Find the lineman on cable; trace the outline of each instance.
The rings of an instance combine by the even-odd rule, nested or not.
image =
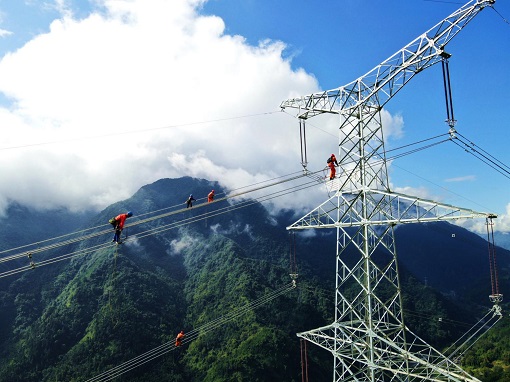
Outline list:
[[[118,243],[116,244],[121,244],[121,238],[120,240],[121,233],[124,227],[125,222],[127,218],[132,216],[133,215],[131,211],[130,211],[126,213],[120,214],[114,218],[114,229],[115,231],[114,236],[112,241]]]

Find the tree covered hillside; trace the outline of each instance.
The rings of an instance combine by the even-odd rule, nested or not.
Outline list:
[[[85,381],[115,368],[117,381],[301,381],[300,344],[296,333],[333,322],[335,268],[335,232],[318,232],[316,236],[296,236],[296,257],[299,275],[296,288],[292,288],[290,273],[293,264],[286,227],[295,218],[291,210],[272,217],[260,203],[246,203],[243,208],[233,208],[231,203],[208,205],[202,199],[213,187],[221,197],[223,190],[216,184],[205,180],[183,178],[161,180],[143,187],[128,200],[120,201],[82,223],[108,233],[39,254],[35,261],[75,251],[79,256],[0,279],[0,381]],[[447,346],[460,336],[466,328],[455,323],[472,324],[483,309],[457,305],[401,267],[402,287],[408,326],[428,342],[439,348]],[[332,375],[332,359],[329,353],[308,343],[309,379],[315,381],[330,380]],[[128,209],[135,213],[128,223],[144,222],[126,229],[127,239],[120,247],[110,243],[112,231],[107,224],[109,218]],[[172,341],[181,329],[188,334],[182,346],[175,349]],[[185,210],[184,201],[191,192],[198,200],[193,208]],[[9,235],[3,234],[2,248],[11,248],[20,244],[9,242]],[[20,228],[12,221],[8,231],[16,238]],[[155,349],[164,349],[158,356],[137,358]],[[47,237],[60,235],[47,225]],[[59,220],[60,212],[56,212],[47,218]],[[205,215],[219,208],[226,212]],[[162,217],[153,220],[154,211]],[[139,361],[120,368],[135,359]]]

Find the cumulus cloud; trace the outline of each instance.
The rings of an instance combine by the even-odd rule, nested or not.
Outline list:
[[[381,121],[383,128],[383,132],[385,139],[398,139],[403,137],[404,133],[404,120],[402,115],[398,113],[393,115],[386,110],[384,108],[381,112]]]
[[[5,55],[0,62],[0,90],[9,102],[0,108],[0,123],[2,127],[0,204],[3,208],[10,199],[40,208],[51,208],[59,205],[74,209],[85,207],[102,208],[106,205],[129,196],[141,186],[160,178],[190,175],[189,170],[177,158],[197,158],[193,175],[215,180],[237,174],[237,184],[296,170],[288,164],[293,158],[298,166],[297,137],[289,139],[296,127],[292,118],[277,111],[280,102],[292,95],[309,93],[318,90],[316,78],[301,69],[294,70],[282,54],[286,47],[283,42],[266,40],[253,47],[242,37],[225,34],[225,25],[220,17],[199,15],[201,0],[105,1],[101,9],[82,19],[74,19],[71,11],[61,2],[62,16],[51,23],[49,32],[38,35],[18,50]]]
[[[177,158],[200,155],[203,168],[195,174],[216,181],[221,175],[238,173],[237,184],[293,170],[288,164],[300,147],[288,137],[295,126],[292,118],[277,111],[280,102],[292,95],[314,92],[319,88],[316,79],[301,69],[294,70],[282,54],[286,47],[283,42],[267,40],[251,47],[243,37],[225,34],[225,25],[220,17],[199,15],[199,7],[204,2],[193,0],[126,1],[105,1],[102,8],[81,19],[74,19],[70,9],[61,1],[61,17],[51,23],[49,32],[38,35],[18,50],[5,55],[0,62],[0,90],[9,102],[0,108],[0,123],[2,127],[0,207],[13,200],[40,208],[52,208],[58,205],[74,209],[86,207],[99,208],[129,196],[141,186],[160,178],[189,175],[188,169],[179,164]],[[206,166],[222,169],[210,174]]]
[[[279,111],[280,102],[289,98],[321,91],[315,75],[291,66],[293,55],[283,41],[265,40],[251,46],[242,36],[228,34],[223,20],[216,16],[199,13],[204,0],[115,0],[104,0],[87,16],[75,17],[69,3],[60,0],[55,4],[61,16],[52,21],[47,32],[36,35],[22,47],[3,56],[0,61],[0,90],[4,101],[0,105],[0,124],[2,131],[0,146],[0,215],[13,200],[40,209],[64,207],[74,210],[93,208],[99,210],[112,203],[130,197],[139,187],[165,177],[193,176],[218,181],[224,188],[231,189],[276,179],[283,175],[302,171],[298,124],[292,110]],[[325,158],[338,150],[338,116],[322,115],[307,121],[308,169],[319,170],[317,178],[325,177]],[[296,185],[283,183],[274,187],[280,196],[269,201],[269,208],[309,209],[321,203],[330,190],[312,178]],[[404,123],[401,115],[382,111],[385,139],[397,139],[403,136]],[[262,197],[268,193],[263,191],[249,196]]]

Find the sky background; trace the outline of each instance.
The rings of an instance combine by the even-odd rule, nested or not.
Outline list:
[[[231,190],[301,170],[298,123],[292,108],[282,112],[278,106],[285,99],[343,86],[366,73],[464,4],[452,1],[398,0],[324,0],[320,2],[296,0],[224,0],[0,1],[0,215],[5,217],[7,205],[16,202],[40,209],[100,210],[112,203],[129,197],[142,186],[165,177],[191,176],[214,180]],[[508,110],[510,106],[510,3],[498,0],[492,8],[483,9],[448,45],[453,104],[457,131],[506,165],[510,165]],[[389,169],[391,189],[466,208],[499,214],[495,230],[510,231],[510,180],[450,142],[393,161]],[[448,132],[441,65],[436,65],[419,74],[385,106],[383,121],[387,149],[400,147]],[[338,152],[338,130],[333,119],[311,118],[307,125],[309,170],[320,170],[331,152]],[[276,206],[313,208],[328,197],[325,187],[273,201]],[[468,222],[469,228],[485,230],[483,221]]]

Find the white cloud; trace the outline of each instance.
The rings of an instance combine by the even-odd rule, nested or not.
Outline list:
[[[190,246],[195,244],[198,240],[197,238],[194,238],[188,235],[182,235],[179,239],[175,239],[171,241],[170,246],[170,251],[171,249],[170,255],[176,255],[181,254],[183,250],[184,250]]]
[[[438,196],[432,195],[430,191],[430,190],[425,187],[418,187],[420,188],[406,186],[404,187],[392,187],[392,190],[398,193],[420,198],[422,199],[431,200],[439,202],[442,199]]]
[[[251,224],[245,224],[230,222],[230,225],[226,228],[221,226],[221,224],[215,224],[210,227],[211,231],[216,234],[228,235],[235,234],[245,234],[249,236],[253,240],[255,239],[253,235],[252,228]]]
[[[404,122],[402,114],[397,114],[393,115],[389,113],[385,108],[381,112],[381,121],[383,128],[383,132],[385,140],[390,139],[398,139],[403,137]]]
[[[255,46],[249,45],[243,37],[226,34],[224,20],[215,16],[203,16],[198,12],[205,0],[106,0],[99,3],[101,8],[85,18],[74,18],[73,11],[65,0],[56,2],[62,16],[52,22],[47,33],[37,35],[18,50],[7,54],[0,60],[0,91],[9,102],[0,107],[0,215],[11,200],[42,209],[62,206],[75,210],[86,208],[102,209],[109,204],[130,197],[139,187],[164,177],[193,176],[218,181],[224,188],[233,189],[301,171],[298,122],[293,116],[293,110],[279,111],[280,101],[320,90],[316,78],[302,69],[292,69],[285,42],[266,40]],[[308,168],[313,171],[322,169],[329,154],[338,151],[338,116],[324,115],[307,121],[307,138]],[[305,210],[318,205],[327,198],[327,187],[307,178],[313,188],[297,192],[297,185],[284,183],[275,187],[283,196],[271,200],[269,206]],[[403,136],[403,117],[382,111],[385,139],[397,139]],[[397,190],[426,198],[426,190]],[[260,197],[268,194],[264,191],[250,196]]]
[[[493,229],[494,231],[503,232],[510,232],[510,202],[506,207],[505,213],[497,216],[498,217],[492,220],[494,224]],[[487,231],[486,220],[481,218],[473,219],[461,221],[460,220],[457,224],[465,228],[477,233],[482,234],[486,234]]]
[[[240,36],[231,36],[224,33],[225,25],[219,17],[198,15],[197,10],[203,2],[194,0],[104,1],[104,9],[81,19],[75,19],[65,2],[59,2],[62,17],[52,22],[48,33],[38,35],[18,50],[4,56],[0,62],[0,90],[11,103],[0,108],[0,125],[2,129],[0,172],[0,201],[2,208],[9,199],[40,208],[51,208],[58,205],[76,209],[87,207],[102,208],[108,204],[127,197],[143,185],[161,178],[189,175],[175,158],[201,156],[200,165],[217,169],[213,175],[204,168],[196,173],[214,181],[224,175],[231,186],[230,174],[238,174],[237,186],[256,179],[294,171],[299,168],[296,125],[288,115],[262,114],[278,110],[281,101],[295,94],[305,94],[318,90],[317,79],[301,70],[292,70],[289,60],[283,58],[284,42],[264,40],[257,46],[251,46]],[[258,117],[222,119],[263,113]]]

